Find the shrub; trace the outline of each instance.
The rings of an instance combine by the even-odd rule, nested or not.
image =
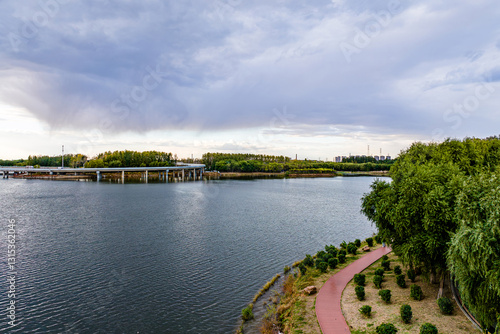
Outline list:
[[[372,310],[371,306],[367,305],[362,306],[358,311],[364,316],[369,317],[371,316],[371,308]]]
[[[367,244],[369,247],[373,247],[373,238],[370,237],[366,239]]]
[[[449,298],[445,297],[442,297],[437,300],[437,302],[439,307],[442,314],[449,315],[451,315],[453,312],[453,306],[452,302]]]
[[[390,271],[390,262],[391,261],[385,260],[381,262],[381,265],[385,271]]]
[[[381,261],[387,261],[388,260],[388,256],[387,255],[383,255],[381,259],[383,260]]]
[[[374,274],[380,276],[382,276],[383,277],[385,272],[384,271],[382,268],[379,268],[375,270]]]
[[[375,238],[374,239],[377,244],[381,244],[382,243],[381,238],[381,237],[377,235],[373,237]]]
[[[311,255],[307,254],[306,255],[306,256],[302,263],[306,266],[309,267],[315,266],[314,265],[314,261]]]
[[[316,254],[316,259],[320,259],[324,257],[326,254],[326,252],[324,251],[318,251]]]
[[[383,280],[383,276],[377,275],[376,274],[373,278],[373,282],[375,286],[379,289],[381,289],[381,285]]]
[[[338,263],[338,259],[336,258],[330,258],[328,262],[328,266],[329,265],[331,269],[335,269],[337,267]]]
[[[326,252],[331,254],[334,249],[336,252],[336,250],[335,246],[331,245],[327,245],[326,244],[325,249]]]
[[[332,257],[336,257],[338,253],[338,250],[333,246],[329,246],[327,249],[327,253],[331,255]]]
[[[346,250],[342,249],[340,251],[339,249],[338,255],[343,254],[344,256],[348,254],[347,253]]]
[[[328,253],[326,254],[322,257],[323,262],[327,262],[328,264],[329,259],[332,258],[332,255]]]
[[[302,262],[298,267],[301,273],[301,275],[305,275],[307,271],[307,268]]]
[[[347,244],[345,240],[340,244],[341,249],[346,249],[347,248]]]
[[[317,269],[319,269],[322,273],[326,273],[328,269],[328,264],[325,262],[321,262],[317,265]]]
[[[253,310],[253,305],[249,304],[246,308],[242,309],[242,317],[243,321],[245,321],[253,319],[254,317],[252,310]]]
[[[354,243],[349,243],[347,247],[347,252],[354,255],[357,253],[357,248]]]
[[[394,268],[394,273],[397,275],[401,275],[402,273],[401,267],[398,265],[397,264]]]
[[[380,290],[379,293],[378,293],[382,300],[387,303],[390,303],[391,295],[391,291],[387,289],[383,290]]]
[[[401,306],[400,311],[401,318],[403,321],[403,322],[407,324],[410,323],[410,322],[412,318],[412,311],[411,306],[405,304]]]
[[[399,287],[400,286],[402,288],[406,288],[406,286],[405,275],[397,275],[396,277],[396,281]]]
[[[356,286],[355,288],[355,292],[358,299],[359,300],[361,301],[364,300],[365,296],[365,290],[363,286]]]
[[[407,272],[407,274],[408,278],[412,281],[410,282],[415,282],[416,274],[415,270],[414,269],[410,269]]]
[[[283,272],[284,270],[284,274],[288,273],[291,269],[288,265],[286,267],[285,265]]]
[[[415,284],[412,284],[411,287],[411,291],[410,296],[415,300],[422,300],[423,298],[423,293],[421,287]]]
[[[354,243],[357,248],[359,248],[361,246],[361,242],[360,239],[355,239]]]
[[[365,285],[366,277],[364,274],[355,274],[354,277],[354,282],[357,284],[355,285],[363,286]]]
[[[338,262],[340,263],[344,263],[346,262],[345,255],[346,254],[339,254],[338,257]]]
[[[436,327],[432,324],[428,323],[424,323],[420,328],[420,334],[438,334],[438,331]]]
[[[376,333],[379,334],[394,334],[398,332],[397,328],[391,323],[383,323],[377,327],[376,328]]]

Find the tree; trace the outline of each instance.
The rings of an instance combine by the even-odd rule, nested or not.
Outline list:
[[[458,198],[456,211],[459,227],[451,240],[451,244],[447,255],[450,271],[457,282],[461,297],[485,329],[489,328],[492,333],[495,326],[497,314],[500,314],[500,213],[499,209],[500,199],[500,178],[497,174],[485,173],[476,176],[470,177],[464,185],[464,189]]]

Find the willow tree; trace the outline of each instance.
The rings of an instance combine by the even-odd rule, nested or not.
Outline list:
[[[468,179],[457,201],[456,213],[459,224],[459,228],[453,236],[448,251],[448,262],[450,271],[457,282],[462,299],[473,313],[484,328],[492,330],[496,322],[499,330],[498,317],[500,313],[500,176],[494,174],[486,173]]]
[[[419,266],[430,275],[432,282],[446,271],[446,253],[450,239],[449,233],[455,230],[457,226],[454,217],[454,206],[460,187],[462,174],[456,166],[450,163],[437,165],[432,163],[418,165],[408,161],[398,162],[397,170],[391,183],[376,181],[372,186],[372,191],[363,197],[362,211],[369,219],[375,223],[383,240],[390,244],[396,254],[400,256],[403,262],[413,267]]]

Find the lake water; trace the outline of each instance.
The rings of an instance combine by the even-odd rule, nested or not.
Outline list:
[[[371,236],[375,229],[360,212],[360,199],[374,179],[370,177],[254,180],[249,181],[225,180],[204,182],[131,184],[101,183],[94,182],[0,179],[1,236],[0,247],[0,332],[23,333],[233,333],[242,310],[266,281],[292,263],[323,248],[325,244],[339,245],[342,240],[350,241]],[[7,239],[9,219],[15,219],[16,251],[16,297],[8,299],[7,264]],[[15,299],[17,327],[9,328],[6,310],[11,299]]]

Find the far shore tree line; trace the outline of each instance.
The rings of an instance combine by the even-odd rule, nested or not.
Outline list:
[[[377,180],[371,186],[371,192],[365,195],[362,202],[362,211],[377,227],[382,240],[391,245],[395,253],[408,267],[421,269],[432,281],[437,282],[450,275],[457,284],[462,300],[485,329],[491,331],[500,330],[500,141],[497,136],[485,139],[467,138],[463,140],[447,140],[440,144],[433,143],[429,144],[416,143],[400,155],[391,169],[392,182]]]
[[[141,152],[125,150],[126,151],[103,152],[90,159],[86,156],[81,154],[68,154],[64,156],[64,166],[75,168],[85,167],[90,168],[123,167],[150,167],[173,166],[179,161],[205,164],[208,171],[252,173],[250,172],[276,173],[289,172],[298,174],[317,173],[323,174],[332,171],[348,171],[353,172],[376,171],[388,171],[393,164],[395,160],[378,161],[374,160],[356,160],[340,163],[309,160],[293,160],[289,157],[258,154],[205,153],[201,160],[189,159],[178,159],[176,154],[156,151],[149,151]],[[0,160],[0,166],[24,166],[47,167],[62,166],[62,156],[48,156],[30,156],[26,159],[12,160]]]
[[[216,170],[220,172],[266,172],[277,173],[291,171],[316,170],[324,170],[326,169],[340,171],[378,171],[389,170],[395,160],[377,161],[374,158],[372,162],[357,162],[357,160],[352,160],[355,162],[342,163],[317,161],[313,160],[292,160],[290,157],[266,155],[245,154],[211,153],[207,153],[203,155],[201,162],[207,166],[207,170]]]

